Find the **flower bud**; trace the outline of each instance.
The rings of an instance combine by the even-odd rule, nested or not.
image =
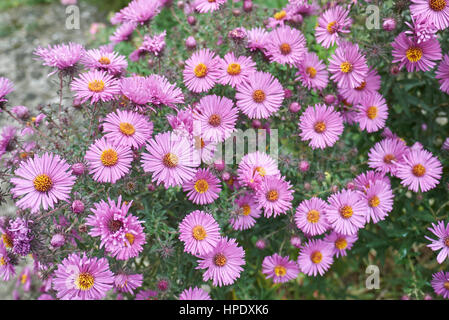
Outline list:
[[[85,208],[84,203],[80,200],[76,200],[74,201],[73,201],[71,206],[74,213],[79,214],[83,212]]]
[[[65,237],[61,234],[54,234],[50,242],[52,247],[57,248],[58,248],[64,245],[65,241]]]
[[[294,113],[298,112],[301,108],[301,105],[297,102],[292,102],[289,107],[289,111],[293,113]]]

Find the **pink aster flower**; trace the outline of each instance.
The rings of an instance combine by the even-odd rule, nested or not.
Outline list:
[[[439,238],[435,240],[429,237],[425,236],[426,239],[432,242],[432,243],[426,246],[430,248],[435,251],[441,250],[437,256],[437,260],[439,264],[443,263],[449,256],[449,224],[445,225],[444,221],[439,221],[437,225],[432,222],[432,228],[427,229]]]
[[[134,76],[132,77],[124,78],[120,79],[119,88],[120,86],[120,93],[124,96],[125,100],[129,100],[134,104],[138,106],[143,106],[150,102],[151,98],[150,91],[149,93],[148,87],[147,78],[139,76]]]
[[[309,52],[304,54],[304,59],[300,62],[295,65],[298,69],[296,81],[301,81],[301,83],[303,86],[309,89],[321,90],[327,87],[328,81],[328,77],[327,66],[318,57],[315,52]]]
[[[433,23],[427,17],[418,15],[419,16],[415,16],[411,15],[412,23],[405,22],[405,24],[411,29],[404,32],[411,35],[417,39],[417,43],[420,43],[436,37],[436,33],[438,30]]]
[[[150,96],[150,101],[153,105],[160,106],[167,106],[171,108],[175,109],[176,104],[184,104],[184,96],[180,88],[176,87],[176,85],[171,83],[163,76],[153,74],[146,78],[146,84],[148,92]]]
[[[99,259],[95,257],[89,258],[84,253],[82,257],[75,253],[72,253],[60,263],[54,273],[53,284],[53,288],[56,292],[57,298],[64,300],[97,300],[105,298],[108,291],[112,289],[114,280],[113,273],[110,271],[108,261],[104,258]]]
[[[49,46],[46,48],[39,47],[35,49],[33,53],[37,56],[44,61],[43,65],[55,68],[56,70],[49,75],[53,74],[58,71],[69,71],[74,68],[77,63],[81,59],[84,54],[85,50],[81,44],[73,43],[66,44],[61,44],[53,46]]]
[[[249,30],[246,30],[248,43],[247,41],[247,47],[252,51],[258,50],[265,51],[267,41],[268,37],[268,32],[263,28],[257,27],[259,28],[253,28]]]
[[[151,53],[155,55],[155,56],[159,56],[162,52],[164,49],[166,45],[165,41],[166,33],[165,29],[162,33],[158,34],[156,34],[152,37],[148,36],[144,36],[144,39],[141,46],[141,49]]]
[[[107,52],[103,50],[95,49],[87,50],[81,59],[81,63],[83,63],[87,68],[92,69],[102,70],[106,71],[112,75],[116,75],[121,73],[126,70],[128,64],[125,57],[115,52]]]
[[[125,292],[130,294],[134,294],[134,290],[142,286],[143,280],[143,275],[141,274],[129,274],[121,273],[114,276],[114,287],[120,292]]]
[[[428,21],[432,23],[440,30],[446,29],[449,25],[449,3],[445,0],[440,1],[436,0],[411,0],[410,11],[412,16],[422,16],[428,19]]]
[[[440,86],[440,90],[444,92],[449,94],[449,56],[448,54],[444,56],[443,60],[438,67],[435,78],[439,80]]]
[[[385,127],[385,123],[388,116],[388,107],[384,98],[381,94],[376,92],[366,97],[358,106],[357,104],[357,109],[358,113],[356,119],[359,124],[361,129],[370,132],[374,132],[379,130]]]
[[[316,240],[312,239],[301,247],[297,262],[299,266],[300,271],[310,276],[312,275],[315,276],[318,274],[322,275],[329,269],[333,262],[333,249],[331,245],[323,240]]]
[[[193,6],[198,12],[203,13],[212,12],[218,10],[219,10],[220,6],[224,4],[227,1],[223,0],[196,0],[193,4]]]
[[[376,181],[371,183],[371,185],[362,192],[359,193],[366,203],[368,207],[368,214],[366,215],[367,221],[365,222],[369,223],[372,219],[373,224],[385,219],[389,212],[391,212],[393,208],[393,202],[394,196],[390,185],[381,180]]]
[[[347,254],[347,250],[350,250],[355,242],[359,239],[357,235],[346,235],[340,234],[334,231],[328,235],[323,240],[331,244],[333,251],[333,256],[334,254],[337,258],[341,256],[346,256]]]
[[[419,71],[430,71],[442,57],[441,48],[438,39],[434,38],[420,43],[406,35],[405,32],[401,32],[394,40],[391,44],[393,48],[392,53],[393,59],[392,63],[399,63],[399,68],[401,69],[405,66],[408,72]]]
[[[153,181],[159,185],[163,181],[165,188],[184,184],[183,183],[192,179],[196,172],[196,168],[199,164],[197,160],[194,156],[193,142],[185,137],[182,137],[170,132],[160,133],[148,142],[146,148],[149,153],[142,153],[142,166],[145,172],[151,172]]]
[[[322,13],[318,19],[318,24],[315,30],[316,41],[324,47],[328,48],[336,43],[342,33],[349,33],[352,22],[352,20],[349,16],[349,10],[347,10],[338,5],[328,9]]]
[[[209,293],[208,293],[202,289],[197,287],[191,288],[193,287],[189,287],[189,288],[184,290],[179,297],[179,300],[211,300]]]
[[[213,280],[213,286],[217,286],[230,285],[234,283],[236,279],[240,277],[240,273],[244,270],[241,266],[245,264],[245,252],[242,247],[239,246],[235,239],[225,237],[220,239],[216,246],[211,251],[206,254],[199,256],[198,265],[195,269],[207,269],[203,275],[203,281]]]
[[[3,280],[4,281],[8,281],[12,278],[11,277],[15,276],[15,269],[13,264],[9,256],[5,246],[1,240],[0,242],[0,276]]]
[[[434,188],[438,184],[442,174],[442,166],[440,161],[428,151],[423,149],[412,149],[408,152],[406,152],[402,160],[398,165],[397,173],[397,177],[401,179],[401,184],[408,187],[412,191],[416,192],[420,191],[425,192]]]
[[[177,110],[177,115],[169,114],[166,117],[168,122],[172,128],[174,133],[181,136],[189,136],[189,137],[193,135],[193,113],[192,108],[189,106],[184,109]],[[199,141],[194,141],[197,142]]]
[[[137,28],[138,24],[135,22],[125,22],[115,30],[114,34],[110,36],[109,40],[114,44],[129,40],[135,29]]]
[[[204,97],[200,100],[199,105],[194,112],[194,134],[200,135],[204,139],[208,141],[221,142],[225,141],[234,132],[238,116],[238,110],[235,108],[232,100],[225,97],[221,97],[214,95],[209,95]]]
[[[449,299],[449,272],[440,271],[440,272],[433,274],[431,284],[436,294],[441,296],[446,299]]]
[[[327,219],[332,228],[337,232],[346,235],[355,235],[359,229],[364,227],[367,219],[368,209],[368,205],[360,195],[355,191],[343,189],[343,190],[330,196],[328,200],[329,206],[327,212]]]
[[[266,279],[272,278],[274,283],[284,283],[296,278],[299,273],[299,268],[296,262],[289,259],[289,256],[283,257],[276,253],[271,256],[266,256],[262,263],[262,273],[266,275]]]
[[[238,179],[242,186],[248,186],[250,182],[246,178],[248,174],[254,179],[256,179],[258,175],[262,179],[266,176],[272,176],[280,174],[276,161],[266,153],[258,151],[247,154],[240,161],[238,168]],[[258,181],[261,182],[261,179]]]
[[[368,67],[366,63],[366,58],[360,53],[358,45],[347,42],[342,42],[336,50],[329,60],[329,65],[328,69],[331,74],[330,78],[336,82],[339,87],[349,87],[354,88],[359,87],[366,78],[368,71]]]
[[[103,122],[103,131],[107,140],[116,145],[121,145],[136,148],[140,148],[151,136],[153,129],[153,123],[146,118],[145,116],[135,112],[117,109],[116,111],[107,115]]]
[[[218,178],[209,171],[209,169],[198,169],[193,179],[183,184],[183,189],[187,194],[188,199],[194,203],[202,205],[213,203],[219,196],[221,189],[220,182]]]
[[[235,202],[238,208],[234,214],[231,217],[229,221],[234,230],[245,230],[249,229],[255,225],[256,221],[255,219],[259,218],[261,214],[260,209],[258,207],[253,195],[248,193],[235,199]]]
[[[357,176],[354,180],[355,187],[360,191],[364,191],[368,188],[369,188],[378,181],[381,181],[386,184],[390,186],[391,186],[391,183],[389,178],[383,173],[378,171],[370,170]]]
[[[361,103],[370,95],[376,93],[380,89],[381,83],[381,78],[377,72],[375,68],[370,68],[365,78],[362,82],[360,86],[353,88],[350,87],[338,88],[338,91],[341,95],[348,103],[355,104]]]
[[[71,173],[70,167],[65,160],[56,155],[50,153],[46,153],[42,156],[35,155],[33,158],[21,162],[19,167],[14,173],[16,177],[12,178],[11,181],[15,186],[11,191],[14,198],[23,196],[20,200],[16,201],[16,205],[20,208],[25,209],[31,209],[32,214],[38,212],[42,206],[45,211],[54,207],[59,200],[68,201],[71,191],[76,179]]]
[[[264,217],[269,218],[273,215],[275,217],[281,214],[286,214],[288,210],[292,208],[293,193],[294,191],[290,182],[286,181],[284,177],[272,176],[268,176],[263,179],[260,188],[256,192],[255,198],[259,208],[264,208]]]
[[[8,101],[7,100],[5,97],[14,90],[14,86],[13,82],[6,78],[2,77],[0,77],[0,103]]]
[[[221,61],[219,65],[220,75],[218,82],[224,85],[229,85],[235,88],[236,86],[244,81],[249,81],[249,75],[256,71],[256,65],[254,61],[250,57],[242,56],[236,57],[233,52],[228,52]]]
[[[193,54],[185,63],[185,67],[183,73],[184,83],[189,90],[196,93],[208,91],[210,89],[216,84],[220,76],[220,72],[219,68],[220,58],[216,56],[216,54],[208,49],[201,49]]]
[[[299,124],[298,124],[301,131],[299,135],[303,141],[310,140],[309,145],[313,149],[319,148],[323,149],[334,145],[338,140],[344,129],[343,123],[343,119],[339,112],[335,111],[334,107],[321,104],[317,104],[314,106],[309,106],[303,113],[300,118]]]
[[[284,91],[280,82],[269,73],[261,72],[255,72],[250,75],[249,80],[244,82],[237,86],[236,98],[237,102],[237,107],[247,116],[252,119],[256,119],[267,118],[278,111],[284,99]]]
[[[179,238],[184,244],[184,251],[196,255],[204,255],[212,251],[218,244],[220,240],[220,227],[212,215],[203,211],[196,210],[187,215],[179,225],[180,234]]]
[[[89,174],[93,174],[93,179],[98,182],[107,182],[113,184],[128,173],[131,167],[131,163],[133,160],[133,155],[130,147],[122,145],[115,145],[103,137],[97,140],[91,145],[86,153],[85,158],[89,166]]]
[[[371,148],[368,154],[368,163],[369,167],[383,173],[389,173],[395,176],[397,172],[398,168],[398,164],[402,162],[404,155],[407,151],[407,147],[403,141],[399,139],[395,138],[388,138],[376,143],[373,148]]]
[[[284,26],[275,29],[270,32],[266,43],[266,51],[269,56],[271,61],[277,62],[283,65],[288,64],[292,66],[296,63],[298,63],[302,60],[304,55],[307,51],[306,44],[306,40],[303,34],[298,30],[288,26]]]
[[[322,234],[328,230],[329,226],[326,217],[326,212],[327,206],[326,202],[321,199],[316,197],[312,197],[311,199],[302,201],[296,210],[295,217],[295,222],[298,228],[303,231],[306,235],[314,236]]]
[[[118,22],[134,22],[142,25],[147,23],[153,19],[160,11],[160,2],[152,0],[134,0],[129,3],[127,7],[123,8],[116,17]]]
[[[12,126],[4,126],[0,135],[0,159],[5,152],[14,150],[13,147],[14,147],[13,142],[16,136],[17,128]]]
[[[113,76],[104,71],[93,70],[82,74],[71,83],[71,90],[75,92],[76,98],[80,99],[80,103],[83,103],[90,99],[91,104],[97,103],[99,101],[106,102],[115,99],[115,95],[119,94],[120,90],[118,80],[114,79]]]

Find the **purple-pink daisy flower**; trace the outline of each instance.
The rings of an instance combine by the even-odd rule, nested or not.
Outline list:
[[[218,224],[211,214],[200,210],[197,210],[192,212],[183,219],[179,226],[180,233],[179,238],[184,244],[184,251],[196,255],[204,255],[213,251],[218,244],[221,238],[220,235],[220,228]]]
[[[312,197],[311,199],[305,200],[300,203],[296,210],[295,217],[295,222],[298,228],[308,235],[313,236],[319,235],[324,233],[329,227],[326,217],[326,212],[327,206],[326,202],[321,199],[316,197]]]
[[[81,256],[75,253],[72,253],[60,263],[55,271],[52,284],[58,298],[64,300],[97,300],[102,299],[106,296],[107,292],[113,288],[114,278],[113,273],[110,271],[108,261],[104,258],[98,258],[94,257],[90,258],[84,254]]]
[[[420,191],[425,192],[433,188],[438,184],[442,174],[442,166],[440,161],[428,151],[423,149],[411,149],[405,153],[402,161],[398,164],[397,177],[401,179],[401,184],[408,187],[412,191],[416,192]]]
[[[290,182],[286,181],[284,177],[276,176],[266,176],[262,181],[260,188],[256,192],[255,198],[258,204],[258,207],[264,209],[264,215],[266,218],[275,217],[281,214],[286,214],[288,210],[292,208],[293,193],[294,191]]]
[[[153,129],[153,123],[146,118],[145,116],[135,112],[117,109],[116,111],[107,115],[103,122],[103,131],[107,140],[116,145],[122,145],[135,148],[140,148],[151,136]]]
[[[393,208],[393,202],[394,196],[390,184],[386,183],[382,180],[378,180],[370,183],[371,185],[363,191],[359,193],[366,202],[368,206],[368,212],[366,216],[366,221],[368,224],[371,220],[375,223],[385,219],[389,212],[391,212]]]
[[[245,252],[242,247],[239,246],[235,239],[231,238],[223,237],[219,241],[212,251],[211,251],[206,254],[199,256],[198,265],[195,269],[207,269],[203,275],[203,281],[213,280],[213,286],[217,286],[230,285],[234,283],[236,279],[240,277],[240,274],[243,270],[242,266],[245,264]]]
[[[34,50],[34,54],[40,57],[44,61],[43,65],[51,67],[56,68],[54,72],[50,73],[52,74],[58,71],[71,71],[75,67],[76,63],[80,61],[85,52],[84,48],[81,44],[73,43],[69,43],[67,44],[61,44],[53,46],[50,45],[46,48],[39,47]]]
[[[327,87],[328,81],[328,75],[327,66],[318,57],[316,53],[312,52],[309,52],[304,55],[304,59],[300,62],[296,64],[298,71],[296,80],[299,80],[303,86],[309,89],[321,90]]]
[[[146,78],[146,89],[149,93],[150,97],[149,99],[152,104],[158,106],[167,106],[174,109],[176,106],[176,104],[180,104],[184,103],[184,96],[180,88],[176,87],[176,85],[171,83],[163,76],[153,74]]]
[[[195,0],[193,4],[193,6],[198,12],[203,13],[212,12],[218,10],[219,10],[220,6],[224,4],[227,1],[223,0]]]
[[[76,179],[71,173],[70,165],[63,159],[56,155],[50,153],[46,153],[42,156],[36,155],[32,158],[25,161],[21,162],[19,167],[14,173],[16,177],[12,178],[11,181],[15,186],[10,190],[15,198],[24,196],[15,203],[19,208],[26,209],[30,208],[32,213],[38,212],[42,206],[44,210],[54,207],[59,200],[66,201],[70,198],[70,193]]]
[[[127,68],[128,64],[125,57],[115,52],[107,52],[103,50],[95,49],[90,49],[92,50],[87,50],[81,59],[81,61],[87,68],[92,69],[102,70],[106,71],[112,75],[116,75],[122,73]]]
[[[257,176],[263,177],[268,176],[279,175],[280,173],[276,161],[266,153],[258,151],[255,151],[244,156],[240,161],[238,168],[238,179],[240,183],[244,186],[250,185],[249,184],[245,176],[249,175],[254,178]]]
[[[375,93],[380,89],[381,85],[381,77],[374,68],[370,68],[365,78],[362,82],[360,86],[354,88],[348,87],[338,88],[338,91],[345,100],[350,103],[355,104],[362,103],[365,99],[368,96]]]
[[[391,173],[392,175],[396,175],[398,169],[398,165],[403,159],[404,155],[407,151],[407,147],[403,141],[397,138],[388,138],[376,143],[373,148],[371,148],[368,154],[368,165],[377,171],[384,173]]]
[[[444,92],[449,94],[449,55],[447,54],[446,54],[443,59],[443,60],[438,67],[435,78],[439,80],[440,86],[440,90]]]
[[[366,63],[366,59],[360,52],[358,45],[347,42],[342,42],[336,50],[329,60],[329,65],[328,69],[331,74],[330,78],[340,87],[348,87],[355,88],[360,86],[367,76],[368,71],[368,67]]]
[[[277,62],[283,65],[288,64],[292,66],[296,63],[300,62],[307,51],[305,37],[299,30],[286,26],[276,28],[270,32],[266,44],[266,51],[271,61]]]
[[[412,16],[421,16],[426,17],[428,21],[432,23],[440,30],[446,29],[449,25],[449,2],[446,0],[411,0],[410,8],[410,12]]]
[[[327,212],[327,219],[332,228],[337,232],[346,235],[355,235],[359,229],[364,227],[366,222],[368,211],[368,205],[360,195],[355,191],[343,189],[343,190],[330,196],[328,200],[329,205]]]
[[[119,95],[120,90],[118,81],[105,71],[97,70],[92,70],[85,73],[83,73],[71,83],[71,90],[75,92],[76,98],[80,100],[80,103],[83,103],[90,99],[91,104],[97,103],[99,101],[106,102],[115,99],[115,95]]]
[[[231,216],[229,221],[234,230],[245,230],[249,229],[255,225],[256,221],[255,219],[259,218],[261,214],[260,208],[258,208],[257,204],[252,194],[247,193],[235,199],[235,202],[238,208]]]
[[[229,85],[235,88],[239,84],[244,81],[249,81],[249,75],[256,71],[256,63],[249,57],[245,56],[241,56],[237,57],[233,52],[228,52],[220,62],[219,66],[220,74],[221,72],[218,82],[224,85]]]
[[[266,279],[272,278],[274,283],[282,283],[287,282],[297,277],[299,273],[299,268],[296,262],[289,259],[289,256],[283,257],[276,253],[271,256],[266,256],[262,263],[262,273],[266,275]]]
[[[3,242],[4,241],[0,241],[0,276],[3,280],[4,281],[8,281],[12,278],[11,277],[15,275],[15,269],[13,263],[10,258]]]
[[[261,28],[259,27],[257,28],[253,28],[249,30],[246,30],[248,43],[247,42],[247,46],[251,51],[260,50],[265,51],[267,41],[268,37],[268,33],[265,28]]]
[[[177,135],[171,132],[160,133],[148,142],[146,149],[148,153],[142,153],[142,166],[145,172],[152,172],[152,180],[158,184],[164,183],[165,188],[181,185],[185,182],[191,180],[194,176],[196,172],[196,168],[199,164],[198,159],[194,157],[193,142],[185,137]]]
[[[120,94],[125,98],[123,99],[128,100],[133,104],[137,106],[141,106],[145,105],[150,102],[151,98],[151,94],[148,89],[147,82],[147,78],[139,76],[131,76],[133,77],[121,78],[119,84],[120,90]]]
[[[252,119],[256,119],[267,118],[278,111],[284,99],[284,91],[282,86],[278,80],[269,73],[261,72],[257,71],[250,75],[249,80],[244,82],[237,86],[236,98],[237,102],[237,107],[247,116]]]
[[[188,181],[183,184],[183,188],[184,192],[187,192],[187,196],[189,200],[196,204],[203,205],[213,203],[219,196],[221,189],[220,181],[215,175],[211,173],[209,169],[205,169],[199,168],[192,180]]]
[[[347,254],[347,250],[350,250],[355,242],[357,241],[358,237],[355,233],[355,235],[346,235],[340,234],[334,231],[327,235],[323,240],[331,244],[333,251],[333,256],[334,254],[337,258],[341,256],[346,256]]]
[[[349,10],[347,10],[338,5],[330,8],[323,12],[318,19],[318,23],[315,31],[316,41],[324,47],[328,48],[333,45],[334,45],[342,33],[349,33],[352,22],[352,20],[349,16]]]
[[[329,269],[333,262],[333,250],[331,244],[323,240],[318,240],[312,239],[301,247],[297,262],[301,271],[307,275],[311,275],[315,276],[319,273],[321,276]]]
[[[209,293],[208,293],[202,289],[197,287],[191,288],[193,287],[189,287],[189,288],[184,290],[179,296],[179,300],[211,300]]]
[[[445,225],[444,221],[440,221],[436,224],[432,223],[432,227],[427,229],[439,238],[436,240],[429,237],[425,236],[426,239],[432,242],[432,243],[426,246],[430,248],[434,251],[441,250],[437,256],[437,260],[439,264],[443,263],[449,256],[449,224]]]
[[[131,167],[131,163],[133,160],[133,154],[129,146],[120,145],[116,145],[107,140],[104,136],[102,138],[95,141],[86,152],[85,159],[88,163],[89,167],[89,174],[93,175],[93,179],[98,182],[103,182],[114,183],[128,173]]]
[[[369,132],[374,132],[379,130],[385,127],[385,123],[388,116],[388,107],[384,98],[381,94],[376,92],[364,98],[357,107],[358,114],[357,115],[356,120],[359,124],[360,128]]]
[[[119,22],[133,22],[138,23],[142,25],[150,21],[159,13],[160,9],[160,1],[150,0],[133,0],[115,16],[118,23]]]
[[[120,292],[125,292],[130,294],[134,294],[134,290],[142,286],[143,280],[143,275],[141,274],[130,274],[120,273],[114,276],[114,287]]]
[[[317,104],[314,106],[309,106],[303,113],[300,118],[299,124],[299,128],[301,131],[299,135],[303,141],[310,140],[309,145],[313,149],[319,148],[322,149],[332,146],[337,142],[344,129],[343,119],[339,112],[335,111],[334,107],[321,104]]]
[[[121,42],[126,41],[130,38],[134,31],[137,27],[138,24],[135,22],[125,22],[116,29],[113,35],[111,35],[109,39],[111,43],[116,44]]]
[[[440,272],[433,274],[431,284],[436,294],[441,295],[444,299],[449,299],[449,272],[440,271]]]
[[[13,82],[6,78],[2,77],[0,77],[0,103],[8,101],[7,100],[5,97],[14,90],[14,87]]]
[[[193,92],[197,93],[207,91],[213,87],[217,82],[220,76],[220,72],[219,68],[220,58],[216,56],[216,54],[208,49],[201,49],[193,54],[185,63],[185,67],[183,72],[184,82],[187,88]]]

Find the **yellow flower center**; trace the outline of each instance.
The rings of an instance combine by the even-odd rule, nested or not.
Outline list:
[[[449,246],[449,237],[446,237],[445,240],[445,244],[448,248]]]
[[[396,160],[396,157],[392,154],[388,154],[384,156],[383,161],[388,164],[392,164],[392,161]]]
[[[266,100],[266,95],[264,91],[262,90],[255,90],[253,94],[253,100],[257,103],[261,103]]]
[[[430,8],[434,11],[438,11],[437,12],[441,11],[446,7],[447,3],[445,0],[430,0],[429,3]]]
[[[352,68],[352,64],[347,61],[346,61],[342,63],[341,62],[340,68],[343,73],[347,73],[351,72],[353,67]]]
[[[135,236],[134,235],[130,233],[126,233],[125,236],[126,240],[128,241],[130,245],[134,245],[133,244],[135,240]],[[126,241],[125,243],[124,243],[126,247],[127,245]]]
[[[413,174],[417,177],[422,177],[426,172],[426,171],[425,167],[421,164],[416,164],[412,169]]]
[[[199,226],[195,226],[192,231],[192,234],[194,238],[195,239],[199,241],[200,241],[205,239],[207,235],[206,231],[203,226],[197,225]]]
[[[321,262],[323,257],[321,252],[320,251],[316,251],[311,254],[311,261],[316,264],[320,263]]]
[[[375,196],[374,196],[370,199],[369,200],[369,206],[375,208],[373,207],[377,207],[380,203],[380,201],[379,197]]]
[[[286,268],[280,265],[277,265],[274,269],[274,271],[276,275],[277,276],[278,276],[282,277],[286,275],[286,270],[287,272]]]
[[[266,175],[266,171],[265,168],[261,167],[257,166],[259,167],[257,167],[253,170],[257,171],[260,176],[263,177]]]
[[[124,135],[131,136],[135,133],[135,129],[133,125],[129,123],[123,122],[121,124],[120,122],[119,128],[120,130]]]
[[[336,25],[336,21],[333,21],[329,23],[328,24],[326,28],[328,32],[328,33],[332,34],[336,32],[337,31],[335,27]]]
[[[286,12],[287,11],[283,10],[281,11],[280,11],[274,14],[274,18],[277,20],[283,20],[281,19],[285,18],[286,14]]]
[[[224,254],[220,253],[218,254],[216,254],[214,258],[214,264],[217,266],[222,267],[226,264],[227,260],[227,259]]]
[[[199,63],[194,69],[194,73],[196,77],[201,78],[205,77],[207,74],[208,69],[207,68],[205,64],[201,63]]]
[[[166,167],[171,168],[172,168],[176,167],[179,161],[179,159],[175,154],[171,153],[167,153],[163,158],[163,163]]]
[[[249,215],[251,211],[251,207],[247,204],[245,204],[242,206],[243,212],[241,213],[245,216],[248,216]]]
[[[85,291],[90,289],[93,287],[95,280],[93,276],[89,273],[85,272],[86,273],[80,273],[76,279],[75,282],[76,287],[81,290]]]
[[[7,248],[12,248],[13,246],[13,242],[11,238],[12,237],[10,237],[6,234],[2,234],[2,240],[4,244],[6,247]]]
[[[52,187],[53,183],[49,176],[45,174],[40,174],[42,175],[38,175],[33,181],[34,186],[37,191],[42,192],[48,192]]]
[[[114,166],[118,161],[118,155],[116,151],[112,149],[107,149],[103,151],[100,158],[103,165],[107,167]]]
[[[287,55],[290,54],[291,50],[291,46],[289,45],[290,44],[285,43],[281,44],[279,48],[280,48],[280,50],[283,55]]]
[[[421,48],[417,47],[410,47],[406,52],[406,56],[409,61],[413,63],[417,62],[417,61],[421,60],[423,53]]]
[[[25,284],[28,278],[29,277],[25,274],[24,273],[21,277],[21,280],[20,280],[22,284]]]
[[[279,195],[278,196],[278,192],[275,190],[269,190],[271,191],[267,192],[266,197],[268,201],[273,202],[277,200]]]
[[[306,69],[306,73],[310,76],[309,77],[313,79],[314,78],[315,78],[317,71],[314,67],[309,67]]]
[[[307,214],[307,220],[311,223],[317,223],[319,221],[320,215],[319,211],[315,210],[310,210]]]
[[[340,213],[342,217],[346,219],[350,218],[353,214],[353,210],[351,206],[345,205],[347,206],[343,206],[340,210]]]
[[[240,64],[236,63],[231,63],[230,65],[229,63],[227,70],[228,74],[233,75],[233,76],[237,75],[241,73],[241,68]]]
[[[102,92],[104,89],[105,85],[104,81],[100,80],[95,80],[88,83],[88,88],[90,91],[98,93],[98,92]]]
[[[361,81],[363,82],[359,85],[361,86],[356,87],[355,89],[359,91],[363,90],[366,86],[367,82],[366,84],[366,81]]]
[[[316,122],[314,126],[314,131],[317,133],[323,133],[326,129],[326,124],[322,121],[318,121],[320,122]]]
[[[100,64],[105,65],[109,65],[111,62],[109,58],[105,56],[102,56],[98,61]]]
[[[199,150],[204,148],[205,147],[205,143],[203,139],[201,137],[197,136],[193,137],[195,138],[195,149]]]
[[[443,287],[447,290],[449,290],[449,281],[446,281],[443,286],[445,286]]]
[[[373,106],[371,106],[367,109],[366,113],[367,117],[372,120],[376,118],[378,113],[378,111],[377,107]]]
[[[199,180],[195,182],[194,187],[194,188],[198,193],[202,194],[206,192],[209,188],[209,185],[207,181],[203,179],[199,179]]]
[[[7,264],[6,259],[5,261],[4,257],[1,257],[0,260],[0,266],[3,266]]]
[[[221,123],[221,117],[219,115],[215,114],[214,114],[210,116],[209,119],[208,123],[212,126],[214,127],[218,127]]]
[[[346,239],[344,238],[340,238],[335,241],[335,247],[340,250],[344,249],[347,247],[347,243],[348,244]]]

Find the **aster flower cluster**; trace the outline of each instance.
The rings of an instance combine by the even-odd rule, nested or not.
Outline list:
[[[405,10],[406,24],[397,27],[393,17],[386,21],[382,36],[392,54],[387,58],[372,49],[359,34],[356,14],[361,12],[357,1],[328,2],[319,6],[317,1],[291,0],[271,16],[249,0],[229,2],[222,0],[167,1],[159,0],[133,0],[109,20],[115,27],[107,43],[93,49],[72,43],[35,48],[35,58],[59,76],[59,104],[40,106],[37,111],[22,105],[9,106],[14,86],[8,78],[0,78],[0,111],[12,119],[0,134],[0,182],[6,186],[6,198],[15,203],[16,217],[0,217],[0,278],[5,281],[15,280],[17,299],[21,294],[42,300],[153,299],[208,300],[232,293],[238,298],[261,287],[269,296],[278,294],[278,284],[304,291],[304,296],[317,298],[321,293],[306,292],[313,281],[330,281],[327,273],[351,272],[350,259],[364,261],[361,251],[370,258],[395,245],[394,236],[405,242],[401,255],[412,247],[419,259],[432,259],[419,250],[435,251],[437,263],[445,267],[449,256],[449,224],[442,215],[448,199],[441,204],[438,192],[445,190],[448,142],[441,130],[422,125],[423,139],[416,141],[419,134],[408,128],[405,132],[400,114],[438,117],[442,129],[447,115],[436,108],[447,105],[432,90],[432,101],[421,100],[424,93],[403,95],[412,107],[406,109],[392,96],[423,85],[412,78],[441,84],[439,94],[449,93],[449,54],[443,55],[442,48],[449,22],[449,2],[413,0]],[[413,273],[413,277],[424,275],[438,296],[449,298],[449,272]],[[174,29],[153,28],[154,21],[164,9],[178,24]],[[428,247],[416,245],[415,236],[421,230],[428,233],[420,238]],[[32,256],[33,267],[19,267]],[[236,17],[254,11],[248,21]],[[391,78],[386,77],[385,67],[391,68]],[[66,98],[65,85],[72,95]]]

